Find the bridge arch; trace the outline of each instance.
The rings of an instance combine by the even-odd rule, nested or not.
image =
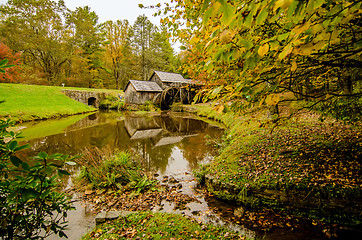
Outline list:
[[[96,107],[96,105],[97,99],[94,97],[89,97],[88,100],[88,105],[91,106]]]

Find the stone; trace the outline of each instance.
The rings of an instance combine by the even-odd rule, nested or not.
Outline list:
[[[239,218],[242,218],[244,215],[245,211],[243,207],[240,207],[234,210],[234,215]]]
[[[167,182],[168,180],[168,176],[163,176],[163,178],[162,182]]]
[[[95,218],[96,225],[97,224],[102,223],[106,221],[106,212],[102,211],[103,212],[98,213]]]
[[[168,183],[179,183],[179,181],[172,176],[171,176],[168,181],[170,182]]]
[[[92,190],[87,190],[83,193],[86,195],[89,195],[94,193],[94,191]]]
[[[96,224],[103,223],[108,220],[118,219],[116,218],[120,217],[125,217],[134,212],[130,211],[111,211],[105,212],[107,211],[102,211],[96,215],[95,220]]]

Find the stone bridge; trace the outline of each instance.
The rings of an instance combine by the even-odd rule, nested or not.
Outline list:
[[[108,94],[104,92],[87,91],[75,90],[63,90],[62,92],[68,97],[85,104],[93,107],[98,108],[100,103]]]

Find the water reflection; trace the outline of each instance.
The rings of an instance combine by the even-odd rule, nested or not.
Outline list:
[[[81,154],[84,149],[94,147],[101,148],[108,148],[116,150],[126,150],[131,149],[145,159],[147,171],[158,172],[161,176],[172,174],[178,177],[182,176],[191,178],[184,182],[191,187],[196,184],[191,175],[186,173],[196,168],[202,163],[209,161],[215,154],[212,146],[206,144],[206,136],[212,138],[221,137],[222,130],[215,126],[210,125],[189,115],[168,115],[147,117],[131,116],[126,116],[113,112],[108,113],[98,113],[87,116],[80,120],[73,117],[56,121],[41,122],[37,125],[27,125],[23,131],[25,138],[24,142],[30,144],[31,148],[21,152],[23,159],[28,156],[34,156],[41,151],[49,153],[60,153],[74,155]],[[79,239],[90,229],[94,227],[94,221],[87,211],[87,203],[75,202],[76,210],[70,213],[68,220],[70,229],[65,232],[72,239]],[[201,211],[211,211],[201,195],[202,205],[194,208]],[[73,167],[66,170],[74,174],[78,170]],[[193,195],[192,189],[185,185],[184,189]],[[50,236],[47,240],[60,239],[55,236]]]
[[[218,137],[222,134],[222,130],[217,127],[208,124],[189,115],[168,115],[148,117],[132,116],[124,116],[117,113],[97,113],[85,117],[81,120],[71,124],[63,129],[58,129],[56,134],[28,140],[25,142],[30,144],[31,148],[21,154],[30,156],[35,155],[41,151],[49,153],[61,153],[73,155],[81,154],[84,149],[93,147],[104,148],[109,148],[117,150],[123,150],[132,149],[145,159],[148,171],[158,172],[162,174],[170,174],[182,171],[190,171],[198,167],[200,163],[208,162],[214,154],[212,147],[206,144],[206,136],[213,138]],[[26,139],[27,137],[27,132],[35,132],[29,126],[23,131]],[[38,126],[32,126],[34,129]]]

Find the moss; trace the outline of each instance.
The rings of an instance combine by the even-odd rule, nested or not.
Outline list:
[[[205,224],[199,223],[195,220],[176,214],[163,213],[141,212],[135,212],[125,217],[121,217],[114,221],[105,223],[86,235],[81,239],[121,239],[125,238],[130,239],[179,239],[180,237],[184,239],[246,239],[240,234],[220,226],[216,226],[209,224]]]
[[[266,206],[275,209],[284,209],[290,207],[302,207],[307,216],[310,210],[317,207],[319,214],[313,214],[320,219],[324,211],[328,211],[328,207],[332,207],[334,201],[343,201],[345,205],[345,211],[352,213],[360,206],[359,201],[362,197],[360,185],[361,162],[357,160],[361,157],[362,147],[358,140],[361,133],[361,128],[357,128],[333,121],[320,123],[314,113],[308,113],[284,123],[281,127],[275,128],[264,119],[262,114],[238,116],[229,111],[225,114],[215,112],[211,105],[203,105],[199,107],[195,106],[197,114],[215,119],[225,124],[227,128],[220,154],[215,160],[196,173],[197,178],[201,183],[206,175],[218,180],[210,184],[206,182],[206,189],[219,198],[249,206],[256,207]],[[264,193],[271,190],[285,191],[289,198]],[[239,191],[230,191],[225,185],[236,185],[238,189],[248,188],[248,193],[244,194]],[[318,202],[325,202],[326,206],[321,206]],[[224,188],[220,187],[220,182],[224,183]],[[345,222],[350,222],[348,218],[344,218]],[[303,199],[302,204],[299,199]]]

